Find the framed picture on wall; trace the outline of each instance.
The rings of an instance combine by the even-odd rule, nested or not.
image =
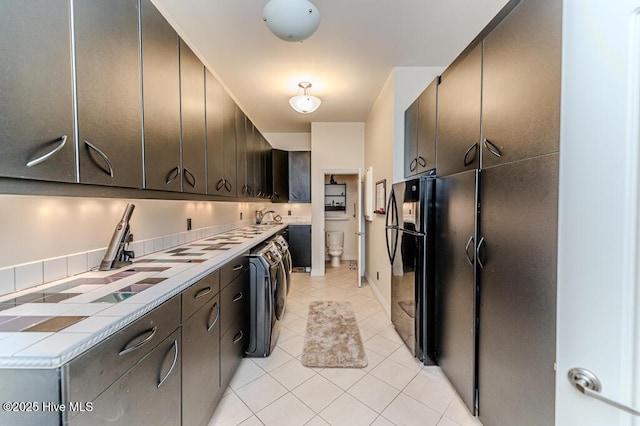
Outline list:
[[[386,179],[382,179],[384,180],[377,181],[375,185],[375,206],[374,213],[379,214],[385,214],[386,202]]]

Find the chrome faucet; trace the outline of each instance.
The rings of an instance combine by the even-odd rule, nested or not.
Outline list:
[[[263,209],[259,211],[258,210],[257,223],[258,224],[263,224],[263,220],[266,215],[270,213],[273,215],[276,212],[273,210],[269,210]]]

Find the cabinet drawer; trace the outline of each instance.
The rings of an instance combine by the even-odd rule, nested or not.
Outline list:
[[[217,270],[201,279],[185,290],[182,294],[182,321],[183,323],[197,311],[201,307],[205,305],[214,296],[219,293],[220,284],[219,279],[219,270]]]
[[[69,424],[82,426],[107,424],[112,425],[179,425],[181,418],[181,363],[182,350],[180,330],[176,330],[123,376],[112,385],[94,401],[92,411],[79,412],[75,417],[71,418]]]
[[[225,389],[231,379],[244,355],[247,346],[248,338],[248,333],[244,321],[236,321],[226,332],[221,339],[220,346],[220,371],[221,389]]]
[[[240,319],[244,321],[247,314],[249,296],[248,285],[249,274],[247,269],[247,271],[234,280],[232,283],[221,291],[220,298],[221,316],[220,321],[221,333],[224,334],[232,324]]]
[[[221,269],[220,276],[220,287],[221,289],[225,287],[230,284],[233,280],[242,274],[243,272],[248,270],[249,262],[248,257],[243,254],[225,264]]]
[[[64,368],[63,375],[68,387],[66,393],[69,401],[91,401],[121,376],[160,343],[163,339],[174,331],[180,325],[180,297],[174,297],[91,349],[70,362]]]

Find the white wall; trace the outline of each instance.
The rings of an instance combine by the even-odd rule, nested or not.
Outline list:
[[[324,189],[324,171],[332,173],[352,173],[364,168],[364,123],[311,123],[311,164],[312,168],[311,177],[312,205],[312,275],[324,275]]]
[[[309,151],[311,148],[311,133],[264,133],[263,135],[273,148],[289,151]]]
[[[193,229],[238,222],[242,212],[244,220],[254,218],[255,212],[267,204],[261,203],[244,203],[199,201],[136,200],[97,198],[0,195],[0,268],[28,262],[107,247],[116,224],[121,217],[127,201],[136,205],[130,224],[135,241],[186,231],[186,219],[191,217]]]
[[[420,94],[435,77],[443,71],[444,67],[419,67],[415,68],[395,68],[390,74],[365,122],[365,167],[373,166],[373,182],[386,179],[388,199],[393,183],[404,180],[404,111]],[[390,313],[391,271],[387,253],[384,226],[385,216],[375,214],[372,222],[365,222],[365,244],[366,250],[365,275],[373,290],[377,294],[386,310]]]
[[[344,252],[340,259],[345,260],[357,260],[357,236],[355,235],[357,231],[357,214],[354,218],[354,202],[356,205],[355,209],[359,203],[357,191],[357,185],[358,175],[342,175],[336,174],[334,177],[337,183],[346,183],[346,211],[325,211],[325,231],[342,231],[344,234]],[[330,175],[325,175],[325,183],[329,183]],[[345,218],[348,220],[328,220],[331,218]],[[330,260],[328,255],[324,257],[326,261]]]

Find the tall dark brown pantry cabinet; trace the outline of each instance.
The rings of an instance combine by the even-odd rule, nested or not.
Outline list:
[[[142,166],[142,151],[141,92],[139,47],[138,0],[84,0],[73,2],[76,57],[76,82],[78,113],[78,145],[80,182],[124,187],[143,188]]]
[[[180,99],[179,56],[179,38],[171,26],[149,0],[141,0],[141,42],[143,81],[143,108],[145,175],[145,188],[161,190],[181,191],[180,134]]]
[[[2,154],[0,158],[0,175],[5,176],[72,182],[76,180],[71,51],[70,13],[68,0],[44,0],[28,2],[21,0],[8,0],[0,3],[0,56],[3,65],[0,74],[0,91],[2,99],[0,106],[0,139],[2,143]]]
[[[289,176],[289,202],[294,203],[311,203],[311,151],[290,151],[288,160]]]

